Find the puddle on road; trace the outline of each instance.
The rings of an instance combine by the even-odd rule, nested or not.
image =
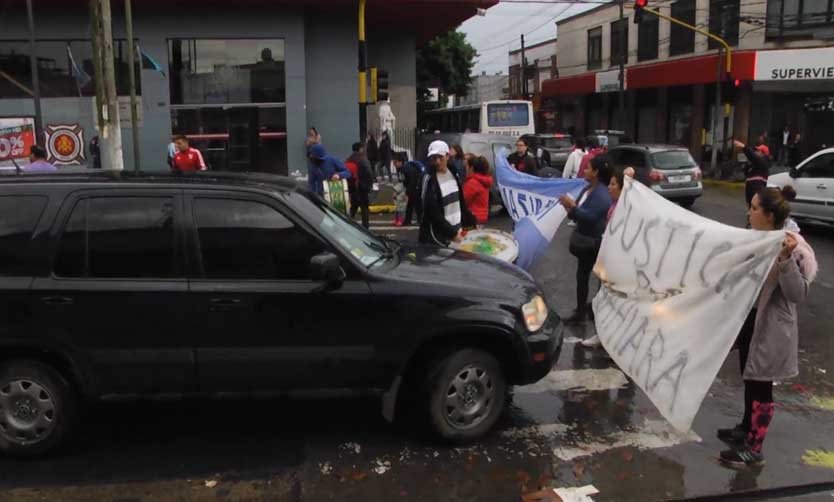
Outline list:
[[[554,391],[575,390],[600,391],[622,388],[628,385],[628,381],[624,373],[616,368],[594,369],[566,370],[556,370],[552,371],[540,381],[530,385],[514,387],[516,393],[538,393]]]

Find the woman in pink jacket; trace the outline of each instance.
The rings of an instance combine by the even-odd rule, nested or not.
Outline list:
[[[745,391],[745,411],[742,423],[731,429],[718,430],[718,437],[732,446],[732,449],[721,452],[721,462],[735,466],[760,466],[765,462],[761,447],[774,414],[773,381],[792,378],[798,374],[798,338],[797,305],[806,299],[809,287],[816,275],[818,267],[812,247],[797,233],[787,231],[781,251],[770,270],[761,291],[755,307],[751,311],[740,332],[737,343]],[[767,231],[783,229],[790,213],[789,201],[797,195],[792,187],[763,189],[753,196],[748,214],[752,229]]]

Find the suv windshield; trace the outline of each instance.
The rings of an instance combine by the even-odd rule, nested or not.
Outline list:
[[[653,166],[659,169],[681,169],[695,167],[697,164],[687,150],[674,150],[670,151],[665,151],[652,154]]]
[[[541,140],[543,146],[547,148],[562,149],[570,148],[573,144],[572,138],[568,136],[569,137],[562,137],[544,138]]]
[[[392,253],[387,244],[375,237],[315,196],[291,193],[287,195],[292,200],[292,206],[311,224],[366,266],[371,267],[383,263]]]

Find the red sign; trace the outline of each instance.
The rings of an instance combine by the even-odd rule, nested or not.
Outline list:
[[[0,128],[0,161],[5,161],[13,159],[24,158],[29,156],[31,147],[35,144],[34,140],[35,136],[33,126],[28,124],[17,126]]]

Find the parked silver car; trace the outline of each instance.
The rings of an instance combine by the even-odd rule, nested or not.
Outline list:
[[[703,194],[702,172],[688,150],[683,146],[667,145],[627,144],[611,148],[608,153],[614,166],[620,168],[631,167],[635,168],[635,178],[651,188],[657,193],[688,208],[692,206],[697,198]]]
[[[798,196],[791,204],[791,214],[796,220],[828,225],[834,225],[834,148],[828,148],[819,151],[812,155],[788,172],[771,175],[768,181],[768,185],[780,188],[790,184],[795,190]]]

